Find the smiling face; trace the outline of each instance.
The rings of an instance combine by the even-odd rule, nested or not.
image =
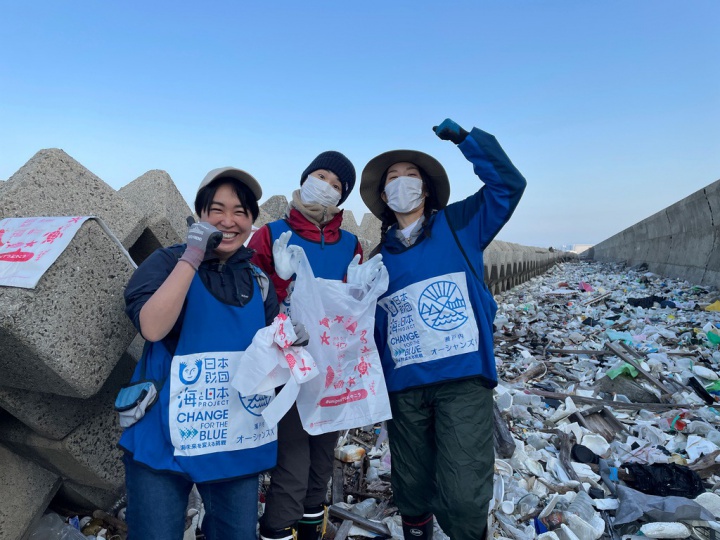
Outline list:
[[[327,183],[341,195],[342,195],[342,184],[339,178],[336,174],[331,171],[324,169],[318,169],[308,174]]]
[[[218,186],[207,210],[203,210],[200,216],[200,220],[211,224],[223,232],[223,239],[219,246],[214,250],[216,255],[224,262],[241,248],[243,244],[250,234],[253,220],[252,215],[244,207],[231,185],[223,184]]]

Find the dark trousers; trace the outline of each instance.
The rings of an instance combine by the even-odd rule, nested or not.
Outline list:
[[[332,475],[335,445],[337,440],[337,432],[314,436],[310,435],[303,429],[295,404],[278,424],[278,458],[276,468],[271,471],[271,483],[266,496],[265,511],[260,522],[266,529],[282,529],[292,526],[303,516],[304,508],[321,505],[326,499],[328,483]]]
[[[478,378],[459,380],[389,394],[393,419],[387,423],[392,459],[392,484],[395,503],[403,516],[422,516],[433,512],[443,530],[452,540],[483,539],[492,491],[494,459],[493,434],[492,390],[482,386]]]

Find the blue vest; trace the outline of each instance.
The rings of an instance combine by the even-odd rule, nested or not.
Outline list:
[[[455,379],[481,376],[491,388],[498,383],[494,357],[492,324],[497,308],[495,301],[483,282],[475,278],[450,229],[444,211],[440,211],[434,218],[430,238],[420,237],[414,245],[400,253],[391,253],[384,245],[381,252],[390,277],[389,290],[379,299],[376,317],[376,334],[388,391],[393,392]],[[482,256],[478,266],[482,270]]]
[[[119,441],[119,446],[133,455],[133,459],[156,470],[180,473],[195,482],[206,482],[252,475],[275,467],[277,452],[277,429],[265,426],[261,413],[270,400],[269,396],[242,396],[229,384],[234,375],[238,356],[248,347],[257,331],[265,326],[265,313],[260,289],[255,281],[252,300],[243,307],[231,306],[219,301],[205,287],[197,274],[189,288],[185,315],[177,348],[173,357],[161,341],[150,343],[142,361],[146,362],[146,378],[164,382],[158,401],[140,421],[126,430]],[[141,366],[139,364],[132,380],[140,377]]]
[[[321,231],[321,241],[317,242],[303,238],[289,226],[286,220],[278,220],[267,225],[271,236],[270,240],[271,244],[284,232],[289,231],[293,232],[288,245],[296,245],[303,248],[313,271],[315,277],[334,280],[343,280],[347,272],[347,267],[354,256],[358,240],[356,236],[346,231],[339,230],[340,236],[338,241],[330,243],[324,241],[324,237]]]

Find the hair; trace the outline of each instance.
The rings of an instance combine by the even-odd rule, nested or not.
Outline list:
[[[210,209],[216,192],[219,187],[226,184],[230,186],[240,201],[245,210],[251,212],[253,224],[259,215],[259,210],[258,201],[253,192],[242,182],[234,178],[228,177],[219,177],[203,188],[197,193],[194,204],[196,213],[199,216]]]
[[[419,170],[423,185],[427,195],[426,195],[423,214],[427,221],[433,213],[441,209],[439,203],[435,186],[425,171],[420,167],[415,164]],[[381,217],[381,236],[379,246],[385,242],[387,232],[389,228],[397,223],[397,219],[394,212],[385,204]],[[378,192],[381,196],[384,191],[388,172],[390,167],[383,172],[379,185]],[[426,227],[423,233],[425,236],[430,237],[430,229]]]

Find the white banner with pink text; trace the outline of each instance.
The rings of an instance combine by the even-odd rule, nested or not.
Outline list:
[[[122,245],[101,220],[92,216],[62,216],[60,217],[33,217],[7,218],[0,220],[0,286],[8,286],[24,288],[35,288],[41,278],[68,246],[85,221],[95,219],[102,228],[121,249],[132,262],[132,260]]]

